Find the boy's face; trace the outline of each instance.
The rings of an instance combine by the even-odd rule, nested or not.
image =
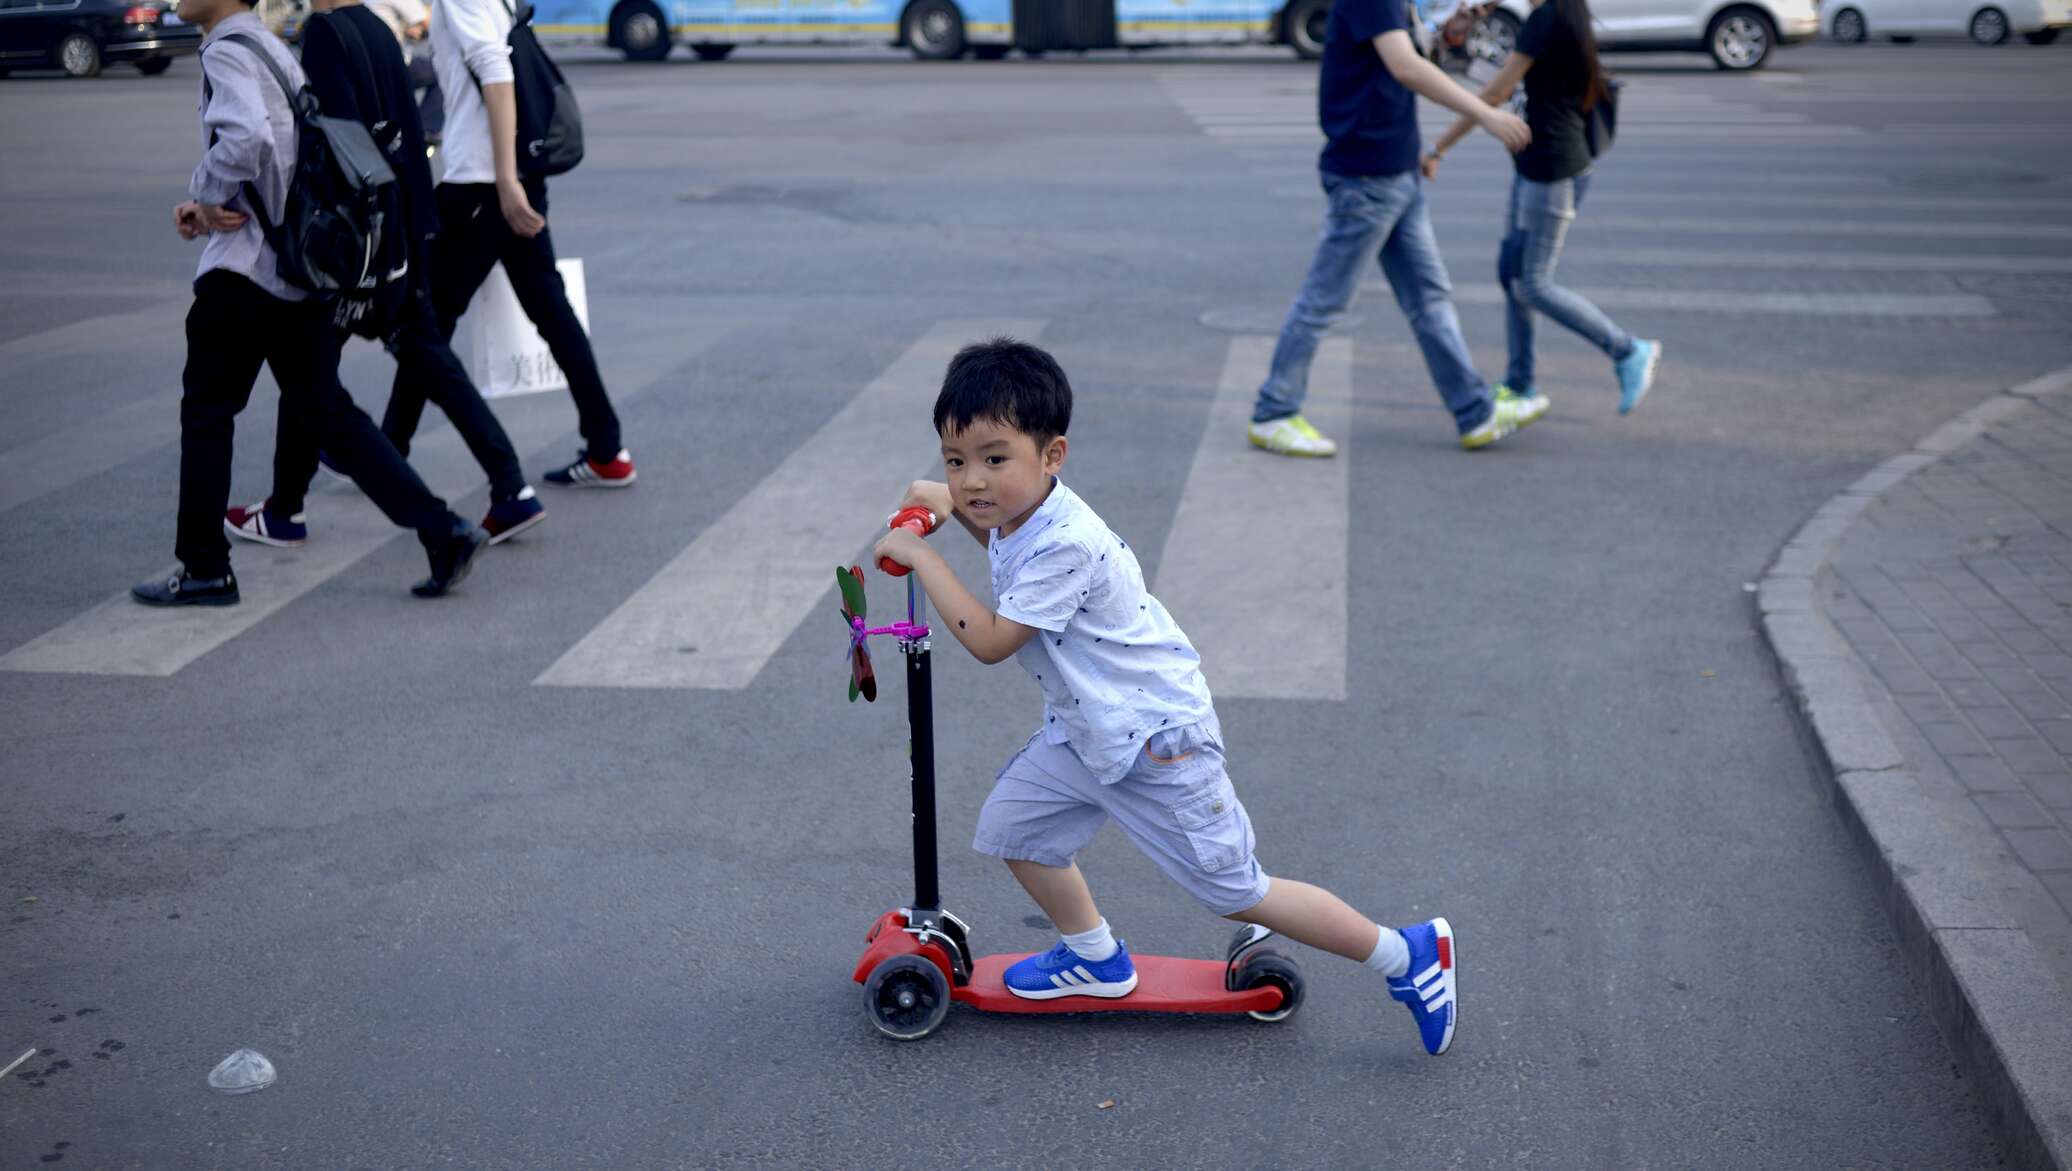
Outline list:
[[[1009,425],[987,419],[975,419],[967,428],[941,437],[946,477],[956,509],[977,526],[1000,529],[1003,537],[1011,535],[1046,498],[1052,477],[1062,468],[1068,441],[1060,435],[1039,448],[1036,438]]]
[[[182,20],[188,23],[209,26],[237,12],[248,10],[239,0],[177,0],[176,11]]]

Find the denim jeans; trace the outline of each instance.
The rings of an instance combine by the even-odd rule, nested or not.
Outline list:
[[[1632,352],[1634,339],[1586,298],[1553,283],[1552,277],[1568,229],[1574,221],[1589,187],[1588,172],[1575,177],[1544,184],[1515,176],[1506,219],[1507,234],[1499,252],[1498,275],[1506,297],[1509,362],[1505,382],[1520,394],[1534,387],[1534,311],[1543,313],[1600,349],[1616,362]]]
[[[1269,375],[1259,392],[1252,420],[1260,423],[1299,412],[1306,395],[1308,372],[1322,334],[1343,317],[1353,301],[1367,265],[1376,257],[1417,339],[1429,372],[1462,433],[1474,429],[1488,418],[1492,409],[1488,385],[1473,367],[1450,296],[1451,286],[1437,247],[1419,177],[1414,171],[1385,176],[1352,177],[1319,172],[1330,204],[1325,227],[1303,287],[1287,317],[1273,353]]]

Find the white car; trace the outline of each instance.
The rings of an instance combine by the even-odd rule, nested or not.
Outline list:
[[[1916,36],[1966,35],[1979,44],[1996,46],[2018,33],[2032,44],[2049,44],[2057,38],[2060,29],[2072,25],[2072,0],[1834,0],[1822,15],[1824,29],[1836,42],[1859,43],[1872,36],[1911,39]]]
[[[1719,68],[1738,71],[1753,70],[1765,64],[1776,47],[1812,40],[1821,30],[1816,0],[1590,0],[1599,48],[1606,52],[1657,51],[1692,51],[1708,53]],[[1531,8],[1529,0],[1503,0],[1478,31],[1481,41],[1491,49],[1507,53]],[[2072,3],[2068,0],[2044,0],[2054,4]],[[1915,0],[1886,0],[1895,3],[1911,3]]]

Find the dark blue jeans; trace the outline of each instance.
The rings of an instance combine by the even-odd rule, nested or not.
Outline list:
[[[1355,177],[1319,172],[1329,205],[1325,227],[1303,288],[1286,318],[1272,358],[1269,375],[1259,393],[1252,420],[1262,422],[1298,413],[1306,396],[1308,371],[1322,334],[1342,318],[1354,299],[1365,271],[1377,259],[1414,333],[1435,385],[1463,433],[1487,420],[1492,409],[1488,385],[1474,369],[1451,298],[1451,286],[1436,244],[1419,176],[1413,171],[1394,175]]]
[[[1615,362],[1631,353],[1635,342],[1630,335],[1581,295],[1553,283],[1553,275],[1568,228],[1573,224],[1588,189],[1590,177],[1588,173],[1546,184],[1515,176],[1506,219],[1507,234],[1499,251],[1498,276],[1506,297],[1509,360],[1505,384],[1521,394],[1533,388],[1535,375],[1534,312],[1543,313],[1597,347]]]

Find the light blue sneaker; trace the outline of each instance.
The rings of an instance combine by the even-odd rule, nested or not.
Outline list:
[[[1400,931],[1410,951],[1408,974],[1388,979],[1389,996],[1408,1005],[1428,1053],[1435,1056],[1445,1053],[1454,1035],[1458,1012],[1452,933],[1447,920],[1442,917]]]
[[[1062,942],[1049,952],[1032,955],[1008,967],[1004,974],[1004,982],[1011,993],[1022,998],[1041,1000],[1072,996],[1119,998],[1127,995],[1137,987],[1138,977],[1125,944],[1118,940],[1117,952],[1105,961],[1096,962],[1083,959]]]
[[[1632,411],[1651,388],[1663,348],[1659,341],[1636,339],[1634,348],[1626,357],[1615,361],[1615,371],[1621,390],[1619,413],[1626,414]]]

